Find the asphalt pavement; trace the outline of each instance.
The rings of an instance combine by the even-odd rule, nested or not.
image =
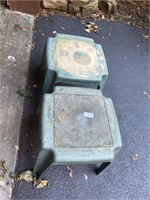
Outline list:
[[[140,29],[123,24],[118,22],[114,23],[110,23],[97,21],[96,23],[100,29],[99,33],[88,33],[84,32],[85,26],[79,19],[60,15],[55,15],[47,17],[42,17],[38,18],[35,24],[35,31],[34,36],[35,48],[32,50],[28,76],[28,88],[37,96],[39,90],[31,86],[38,81],[37,76],[41,61],[46,39],[53,36],[53,31],[57,32],[94,38],[95,42],[101,44],[103,47],[108,66],[109,76],[105,87],[103,91],[104,96],[112,98],[114,104],[118,119],[122,138],[123,146],[110,166],[101,174],[97,176],[94,171],[94,165],[76,165],[70,166],[73,171],[73,179],[68,175],[68,171],[65,166],[51,166],[47,172],[41,176],[48,180],[49,184],[48,188],[42,189],[33,189],[32,184],[24,182],[16,182],[13,194],[15,200],[20,199],[45,199],[64,200],[68,199],[89,200],[110,200],[114,199],[123,200],[146,200],[150,199],[150,189],[149,185],[150,181],[149,165],[150,161],[149,157],[150,153],[149,141],[150,137],[150,117],[149,115],[150,101],[146,93],[150,93],[149,70],[149,41],[143,37],[143,34],[148,35],[148,30]],[[26,98],[24,104],[24,111],[20,133],[20,146],[16,171],[32,170],[37,156],[38,142],[38,121],[35,116],[37,105],[37,98]],[[87,174],[88,179],[86,181],[84,175]]]

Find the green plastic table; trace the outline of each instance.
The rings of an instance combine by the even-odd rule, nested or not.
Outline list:
[[[112,101],[112,100],[103,96],[100,90],[94,89],[83,88],[73,87],[62,87],[56,86],[53,93],[45,94],[43,100],[40,124],[40,140],[41,142],[39,154],[34,168],[33,175],[39,176],[52,164],[71,164],[98,163],[102,162],[103,164],[96,170],[97,175],[107,166],[111,163],[114,158],[116,154],[120,149],[122,145],[120,133],[117,119]]]
[[[106,62],[102,47],[101,45],[94,43],[93,39],[84,37],[70,35],[64,34],[58,34],[53,38],[49,37],[46,45],[41,66],[41,69],[44,70],[45,77],[42,92],[42,94],[52,92],[54,85],[60,83],[65,86],[67,85],[72,86],[76,85],[83,86],[91,88],[91,87],[98,88],[102,89],[104,86],[108,75],[108,71]]]

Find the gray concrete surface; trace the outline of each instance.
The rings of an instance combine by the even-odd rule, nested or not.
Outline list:
[[[19,133],[22,113],[23,107],[23,102],[24,98],[20,97],[17,93],[17,90],[24,88],[26,84],[30,53],[32,41],[32,31],[34,23],[34,17],[32,16],[19,13],[12,12],[2,8],[0,10],[0,161],[5,161],[10,171],[13,172],[15,169],[17,152],[18,148]],[[12,180],[6,177],[0,181],[0,200],[5,200],[10,199],[12,190]]]
[[[87,34],[84,30],[85,25],[81,24],[79,19],[58,15],[42,17],[36,22],[34,39],[35,43],[35,48],[32,52],[29,69],[28,83],[28,87],[38,82],[37,75],[47,37],[53,36],[53,31],[77,35],[90,37],[94,39],[96,43],[102,44],[108,64],[109,73],[109,77],[103,92],[104,95],[112,98],[115,107],[119,122],[122,137],[123,147],[116,157],[114,161],[103,173],[98,176],[95,175],[93,165],[78,165],[70,166],[73,171],[73,178],[70,178],[66,166],[52,166],[46,173],[41,176],[49,181],[49,188],[41,189],[33,189],[32,184],[24,182],[16,182],[13,194],[15,200],[20,199],[45,199],[64,200],[68,199],[89,200],[110,200],[114,199],[121,200],[150,200],[150,189],[149,184],[150,180],[149,165],[150,161],[149,157],[150,153],[149,141],[150,137],[150,117],[149,113],[150,103],[150,99],[144,95],[144,91],[150,93],[149,70],[149,41],[143,38],[143,34],[148,34],[148,30],[139,29],[119,23],[96,22],[100,29],[98,34],[93,33]],[[36,111],[37,103],[37,99],[30,99],[26,98],[24,106],[24,110],[20,132],[20,146],[17,166],[15,171],[21,171],[29,169],[32,170],[37,156],[38,142],[38,125],[37,120],[34,115]],[[32,89],[35,95],[38,93],[38,89]],[[131,159],[137,154],[139,155],[137,160]],[[84,180],[84,173],[88,175],[88,180]]]

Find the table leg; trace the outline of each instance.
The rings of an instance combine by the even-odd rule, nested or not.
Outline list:
[[[106,163],[102,163],[99,168],[98,168],[95,170],[97,175],[101,173],[108,165],[110,165],[111,162],[104,162]]]
[[[33,176],[37,178],[51,165],[54,159],[54,157],[53,152],[52,152],[48,150],[41,150],[39,153],[38,158],[35,165],[33,172]]]

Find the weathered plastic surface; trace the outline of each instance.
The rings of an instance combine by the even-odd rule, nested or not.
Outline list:
[[[41,117],[41,125],[40,129],[41,137],[41,150],[35,167],[34,172],[40,174],[47,168],[49,164],[83,163],[95,163],[112,161],[116,153],[118,152],[122,145],[119,128],[114,108],[111,99],[103,97],[100,90],[92,89],[65,87],[55,87],[54,93],[44,95],[43,102]]]
[[[94,43],[93,39],[77,36],[62,34],[57,34],[55,38],[48,38],[46,47],[43,59],[42,66],[46,71],[45,81],[43,91],[43,93],[48,92],[53,86],[55,82],[58,82],[74,84],[85,84],[90,87],[91,85],[100,86],[101,90],[103,88],[108,75],[107,65],[103,51],[101,45]]]

